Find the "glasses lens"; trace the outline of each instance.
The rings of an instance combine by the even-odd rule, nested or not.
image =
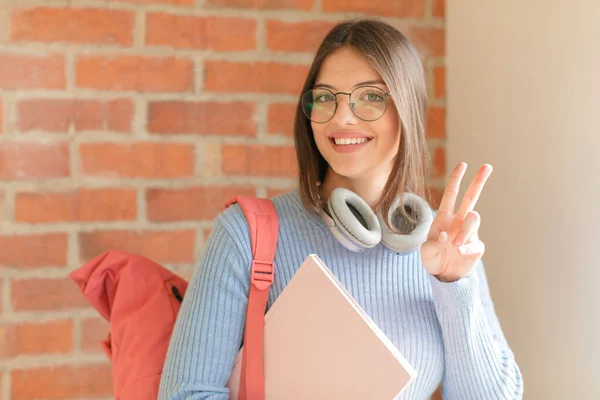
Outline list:
[[[358,117],[366,121],[372,121],[376,120],[382,116],[386,109],[387,103],[387,99],[384,91],[376,87],[359,87],[352,93],[350,102],[354,104],[354,111]]]
[[[336,108],[336,99],[334,94],[330,91],[326,89],[314,89],[306,92],[302,97],[302,105],[305,115],[312,121],[319,123],[327,122],[334,115]]]

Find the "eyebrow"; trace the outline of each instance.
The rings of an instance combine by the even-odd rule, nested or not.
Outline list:
[[[381,80],[367,80],[369,81],[365,81],[357,83],[353,88],[355,88],[359,86],[368,85],[378,84],[385,85],[385,83]],[[320,88],[336,89],[334,86],[324,83],[318,83],[314,85],[314,88],[317,88],[322,87]]]

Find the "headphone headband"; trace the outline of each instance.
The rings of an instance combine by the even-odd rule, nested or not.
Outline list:
[[[370,206],[359,196],[346,188],[334,188],[321,212],[321,216],[327,224],[334,237],[345,247],[354,252],[360,252],[374,247],[381,242],[391,250],[401,252],[414,251],[426,240],[433,218],[433,212],[425,200],[415,194],[407,192],[401,194],[392,205],[386,218],[382,216],[381,211],[374,213]],[[402,198],[408,214],[416,217],[416,223],[412,223],[405,218],[399,209]],[[402,233],[396,233],[389,229],[386,223],[386,219],[395,227],[402,231]]]

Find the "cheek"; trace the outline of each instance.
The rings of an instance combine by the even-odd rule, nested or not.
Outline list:
[[[386,112],[385,116],[381,118],[378,122],[379,123],[378,130],[380,132],[386,132],[382,135],[386,144],[391,146],[393,145],[397,146],[399,144],[400,136],[400,121],[396,111],[394,107]]]
[[[324,143],[326,139],[325,128],[325,124],[318,124],[311,122],[311,126],[313,134],[313,136],[318,148],[321,149],[322,144]]]

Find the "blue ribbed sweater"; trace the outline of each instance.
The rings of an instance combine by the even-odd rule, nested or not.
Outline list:
[[[470,275],[452,283],[440,282],[423,269],[418,251],[397,254],[381,244],[361,253],[350,252],[337,242],[319,216],[304,209],[296,189],[272,199],[279,216],[279,235],[275,259],[275,280],[271,289],[267,306],[271,306],[309,253],[317,254],[325,263],[418,372],[418,377],[402,395],[402,399],[428,399],[442,382],[444,400],[471,399],[475,400],[522,399],[523,383],[519,368],[501,330],[490,296],[483,265],[481,260]],[[224,400],[228,398],[227,382],[242,341],[252,256],[247,223],[239,205],[235,204],[218,215],[185,295],[171,340],[162,376],[159,400]]]

